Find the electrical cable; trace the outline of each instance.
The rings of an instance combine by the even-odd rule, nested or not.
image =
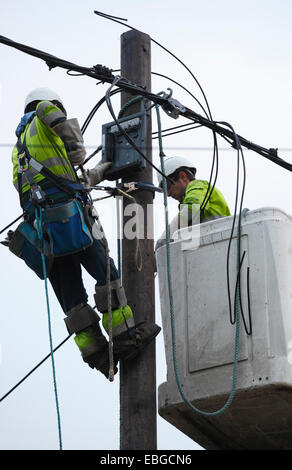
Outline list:
[[[45,61],[50,70],[55,67],[60,67],[69,70],[74,70],[94,79],[99,79],[103,82],[112,83],[115,77],[108,68],[98,65],[90,67],[84,67],[80,66],[39,50],[14,41],[10,39],[0,35],[0,43],[2,43]],[[292,165],[278,156],[278,149],[267,149],[251,142],[239,135],[238,135],[241,145],[263,156],[278,165],[292,172]],[[214,124],[214,122],[203,117],[186,107],[182,106],[183,110],[181,109],[178,111],[180,115],[203,125],[211,129],[218,134],[232,139],[233,135],[230,131]],[[120,88],[133,94],[141,94],[149,100],[160,105],[169,105],[168,100],[164,98],[149,92],[144,88],[121,77],[120,82]]]
[[[195,125],[197,126],[193,126],[186,129],[174,132],[168,134],[164,134],[163,137],[163,138],[180,133],[184,132],[201,127],[203,126],[199,125]],[[159,139],[159,136],[155,136],[151,138],[153,139],[151,140]],[[173,128],[174,129],[181,127],[184,127],[182,126],[178,126]],[[162,134],[164,132],[166,132],[166,130],[162,130]],[[153,132],[152,135],[157,133],[155,132]],[[184,126],[186,126],[185,124]]]
[[[240,272],[241,260],[241,218],[247,210],[242,210],[245,189],[246,179],[246,170],[243,152],[241,146],[239,139],[233,128],[229,123],[225,122],[217,122],[221,125],[224,125],[228,127],[232,130],[237,147],[237,166],[236,189],[235,205],[234,210],[234,214],[232,226],[227,251],[227,288],[230,322],[233,325],[237,319],[232,317],[231,297],[230,288],[230,277],[229,272],[230,254],[231,246],[235,225],[237,211],[239,191],[239,178],[240,156],[241,155],[242,162],[243,168],[243,179],[242,186],[241,197],[239,205],[238,218],[238,232],[237,241],[238,245],[237,252],[237,256],[238,276]],[[236,280],[235,294],[235,298],[238,291],[238,296],[240,311],[243,321],[245,330],[248,335],[252,334],[251,333],[251,326],[249,330],[247,328],[246,323],[243,312],[241,298],[241,287],[240,276],[237,282]],[[250,308],[247,310],[249,311],[250,325],[251,325],[250,310]]]
[[[84,134],[90,122],[95,114],[102,104],[106,101],[106,97],[104,95],[92,109],[82,125],[81,130],[82,134]],[[122,91],[121,89],[117,88],[117,89],[112,91],[111,94],[111,96],[118,93]]]
[[[45,356],[36,366],[32,369],[18,382],[6,393],[0,398],[0,402],[1,402],[7,397],[17,388],[34,372],[49,358],[51,357],[51,352]],[[53,349],[53,352],[55,352],[73,335],[69,335],[57,346]]]
[[[126,139],[133,147],[149,164],[152,167],[159,173],[172,183],[173,181],[171,178],[163,174],[144,154],[141,150],[135,143],[128,135],[122,127],[118,121],[118,120],[115,115],[114,111],[111,104],[110,95],[111,90],[113,86],[116,86],[119,81],[120,81],[121,77],[117,76],[109,88],[106,93],[106,100],[108,108],[117,126]]]
[[[232,388],[224,405],[219,409],[215,411],[209,412],[198,409],[191,403],[185,395],[179,376],[177,363],[176,344],[175,334],[174,307],[172,288],[170,257],[170,247],[169,249],[170,239],[168,217],[167,192],[166,179],[163,177],[162,181],[164,198],[165,214],[166,251],[167,271],[167,278],[169,299],[170,311],[171,327],[172,341],[173,361],[175,378],[181,397],[188,407],[197,413],[204,416],[215,416],[221,414],[229,407],[233,400],[236,391],[239,342],[240,320],[239,307],[238,290],[236,293],[237,300],[235,305],[236,307],[236,321],[235,342],[233,367]],[[160,151],[161,167],[164,173],[164,159],[163,161],[164,153],[162,147],[162,139],[160,135]],[[158,124],[158,128],[161,128],[159,109],[158,105],[156,107]]]
[[[19,216],[13,221],[5,227],[2,230],[1,228],[0,234],[1,234],[16,222],[24,216],[24,213],[23,213]]]
[[[218,172],[218,150],[217,139],[215,131],[213,131],[214,141],[214,145],[213,158],[211,172],[209,179],[209,183],[208,187],[203,204],[203,211],[206,206],[211,196],[214,187],[216,183]],[[195,81],[199,88],[204,98],[208,110],[208,114],[203,106],[196,100],[204,111],[205,115],[212,121],[212,116],[208,101],[205,94],[203,89],[199,82],[193,73],[185,63],[173,53],[168,49],[160,43],[151,37],[150,36],[151,41],[160,47],[178,61],[190,74]],[[123,22],[117,17],[95,10],[94,13],[102,17],[118,23],[129,28],[133,30],[138,31],[135,27],[130,26],[130,25]],[[214,167],[216,163],[216,170],[214,182],[212,184],[212,179]],[[211,182],[213,187],[209,193]]]
[[[192,72],[181,59],[180,59],[173,53],[164,46],[157,41],[151,37],[150,38],[152,42],[153,42],[169,54],[179,62],[190,74],[193,78],[197,84],[203,96],[209,113],[209,117],[211,118],[211,112],[209,106],[208,101],[202,88],[199,82],[195,76]],[[93,12],[97,15],[110,20],[118,23],[121,24],[126,27],[136,31],[140,31],[137,28],[133,27],[128,24],[121,21],[118,18],[102,12],[96,10]],[[205,110],[205,114],[207,115],[207,113]],[[127,21],[127,19],[124,20]]]
[[[171,127],[172,128],[162,129],[161,131],[162,135],[164,132],[172,131],[170,130],[178,129],[184,127],[186,127],[192,125],[192,123],[187,123],[182,125]],[[158,134],[159,136],[159,131],[153,131],[152,134],[153,135]],[[201,125],[198,126],[201,127]],[[187,128],[186,130],[188,130]]]
[[[204,108],[197,98],[185,87],[181,84],[168,76],[165,75],[160,73],[155,72],[151,72],[151,74],[165,78],[170,81],[174,83],[186,91],[199,105],[205,114],[208,119],[208,115],[206,112]]]

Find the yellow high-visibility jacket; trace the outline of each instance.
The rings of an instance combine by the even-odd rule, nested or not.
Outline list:
[[[203,180],[197,180],[195,179],[189,183],[186,189],[184,197],[179,207],[187,205],[190,211],[199,211],[202,204],[208,189],[208,182]],[[207,219],[218,216],[230,216],[231,214],[228,206],[221,192],[215,187],[214,187],[210,198],[205,208],[202,212],[200,221],[203,222]],[[209,193],[212,189],[212,186],[210,184]]]
[[[71,182],[76,182],[76,177],[74,171],[67,154],[64,143],[60,137],[54,132],[53,127],[66,119],[65,114],[57,107],[49,101],[41,101],[37,106],[35,114],[32,120],[26,124],[30,116],[24,115],[21,122],[16,131],[16,135],[20,137],[22,143],[26,138],[26,144],[29,154],[36,160],[46,167],[57,176],[61,177]],[[18,183],[18,150],[16,145],[12,152],[13,170],[13,184],[19,192]],[[41,182],[45,177],[30,166],[29,170],[36,183]],[[24,178],[22,178],[22,193],[28,191],[30,187]]]

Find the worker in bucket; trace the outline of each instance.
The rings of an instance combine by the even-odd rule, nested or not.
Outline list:
[[[19,194],[20,202],[25,214],[24,222],[19,225],[9,240],[9,249],[24,261],[42,279],[47,276],[66,316],[65,321],[69,334],[75,334],[74,339],[81,353],[83,359],[90,367],[98,370],[108,377],[109,365],[108,342],[99,325],[100,317],[88,303],[88,296],[82,281],[81,266],[85,268],[96,281],[94,298],[97,309],[102,315],[102,324],[105,331],[109,332],[108,292],[111,298],[113,349],[115,368],[119,360],[127,361],[137,356],[147,344],[151,342],[159,332],[161,328],[155,324],[145,321],[136,325],[116,268],[112,259],[110,259],[110,286],[107,282],[107,262],[105,246],[101,230],[95,230],[98,219],[86,190],[77,177],[74,167],[82,164],[86,156],[82,134],[77,119],[68,119],[62,100],[53,90],[45,87],[35,89],[28,94],[25,100],[24,114],[16,130],[17,143],[13,150],[13,183]],[[99,183],[109,165],[99,163],[93,169],[85,171],[88,188]],[[42,259],[45,259],[46,273],[43,268]]]
[[[177,156],[165,158],[164,165],[164,173],[166,177],[167,191],[167,195],[173,198],[179,202],[179,212],[169,224],[169,235],[171,241],[175,231],[181,228],[209,221],[218,218],[231,215],[229,208],[222,194],[217,188],[210,185],[208,181],[200,180],[196,179],[196,169],[192,163],[183,157]],[[157,249],[166,243],[165,231],[155,245]],[[163,184],[162,175],[158,173],[158,183],[161,188]]]

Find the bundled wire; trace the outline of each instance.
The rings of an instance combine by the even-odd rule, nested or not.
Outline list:
[[[194,98],[201,108],[206,116],[207,119],[211,122],[213,121],[211,112],[209,104],[204,91],[197,78],[190,69],[181,59],[168,49],[156,40],[150,37],[151,41],[157,45],[165,51],[181,64],[188,72],[192,77],[198,86],[201,92],[205,102],[207,108],[207,112],[204,107],[195,96],[188,91],[189,94]],[[213,130],[214,147],[213,154],[211,170],[208,186],[202,205],[202,212],[203,212],[212,194],[215,185],[217,180],[218,172],[218,148],[216,132]],[[137,28],[136,28],[124,22],[128,20],[95,10],[94,12],[95,14],[104,18],[115,22],[127,27],[138,32]],[[214,180],[212,181],[214,169],[215,167],[215,173]],[[180,86],[178,82],[173,81]],[[162,74],[159,76],[163,76]]]
[[[165,215],[166,251],[167,271],[167,279],[169,296],[170,314],[172,338],[172,347],[174,371],[175,377],[179,392],[183,400],[190,409],[199,414],[205,416],[216,416],[221,414],[229,407],[233,400],[236,391],[237,375],[238,352],[239,344],[240,317],[239,312],[239,305],[238,292],[237,290],[235,307],[236,309],[236,321],[235,344],[233,369],[232,388],[230,393],[224,405],[218,410],[209,412],[200,410],[191,403],[186,396],[183,390],[179,375],[177,361],[176,347],[175,324],[174,307],[172,287],[170,256],[170,247],[169,249],[170,239],[168,217],[167,192],[166,180],[164,177],[162,180],[164,199]],[[161,167],[164,171],[164,153],[162,147],[162,139],[160,134],[159,144],[160,146],[160,151]],[[161,131],[160,115],[158,106],[156,106],[158,125],[159,130]]]
[[[42,59],[46,62],[50,70],[55,67],[60,67],[69,70],[73,70],[80,73],[95,79],[99,79],[103,82],[113,83],[115,77],[108,68],[98,65],[90,67],[84,67],[80,66],[39,50],[11,40],[3,36],[0,36],[0,42],[9,46],[15,48],[35,57]],[[185,106],[183,111],[179,111],[179,114],[189,119],[210,129],[221,136],[228,141],[230,139],[229,143],[233,146],[235,143],[233,139],[234,137],[232,132],[213,122],[212,119],[205,118]],[[241,145],[263,156],[278,165],[292,172],[292,164],[279,157],[277,149],[267,149],[251,142],[238,135]],[[145,88],[120,77],[119,82],[119,87],[133,94],[140,94],[149,100],[160,105],[165,105],[169,104],[167,100],[146,90]],[[103,15],[106,19],[110,15]]]
[[[118,84],[121,79],[121,77],[117,76],[114,80],[110,87],[108,89],[106,93],[106,102],[109,110],[117,126],[126,139],[133,147],[142,157],[142,158],[146,160],[148,164],[152,167],[159,173],[163,176],[167,178],[170,182],[173,182],[172,179],[162,173],[160,169],[155,166],[150,159],[148,159],[144,153],[141,150],[129,136],[120,124],[115,114],[110,100],[111,92],[112,88]]]

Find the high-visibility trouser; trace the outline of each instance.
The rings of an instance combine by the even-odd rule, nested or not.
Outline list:
[[[128,304],[112,311],[112,331],[113,337],[117,336],[130,328],[134,327],[135,325],[132,309]],[[92,347],[93,348],[96,341],[96,336],[95,332],[93,328],[86,328],[86,329],[76,334],[74,340],[78,347],[81,351]],[[102,317],[102,323],[103,327],[108,334],[109,332],[109,314],[105,312]]]

